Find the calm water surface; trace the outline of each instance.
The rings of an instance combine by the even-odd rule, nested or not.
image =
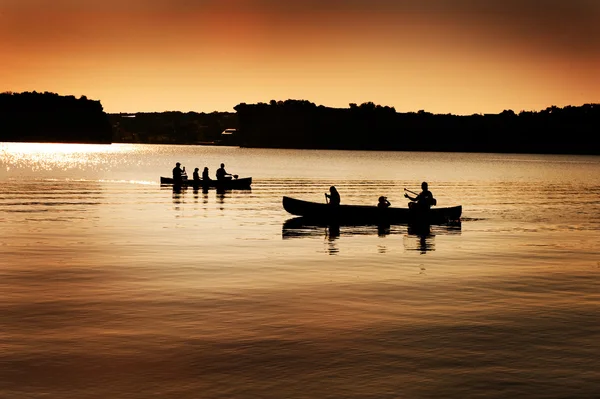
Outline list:
[[[600,392],[600,157],[578,156],[271,150],[200,146],[119,145],[110,146],[0,143],[0,398],[597,398]],[[403,188],[417,190],[426,179],[440,206],[464,205],[460,227],[435,226],[430,232],[414,232],[401,224],[384,230],[373,227],[342,227],[337,231],[323,227],[287,228],[285,222],[292,217],[280,206],[283,195],[322,202],[329,185],[337,185],[344,203],[375,204],[379,195],[386,195],[394,206],[405,206]],[[177,160],[189,171],[208,166],[213,174],[222,161],[229,172],[253,177],[252,190],[203,193],[189,189],[178,192],[159,185],[159,175],[167,176]]]

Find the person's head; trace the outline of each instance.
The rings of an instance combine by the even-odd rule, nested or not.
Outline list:
[[[208,167],[204,167],[204,171],[208,171],[209,170]]]
[[[198,170],[200,169],[196,167],[194,170],[196,172],[200,171]]]
[[[423,190],[427,190],[428,188],[428,183],[426,182],[422,182],[421,187]]]
[[[176,164],[177,168],[178,167],[181,165],[178,161]]]
[[[221,163],[220,166],[222,168],[224,168],[225,164],[224,166],[224,163]]]
[[[330,188],[330,192],[333,193],[337,192],[337,190],[335,186],[331,186]]]
[[[384,196],[380,196],[379,198],[379,202],[383,203],[384,202],[385,202],[387,198]]]

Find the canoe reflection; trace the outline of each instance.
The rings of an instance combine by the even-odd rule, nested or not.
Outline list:
[[[405,240],[405,248],[408,250],[418,250],[423,254],[429,251],[435,250],[435,243],[434,239],[435,235],[431,230],[431,226],[427,225],[423,225],[419,226],[407,226],[407,237]]]
[[[182,189],[181,187],[167,186],[168,190],[172,192],[172,200],[176,210],[182,210],[186,204],[196,204],[201,203],[206,205],[210,202],[213,202],[212,198],[214,198],[219,210],[225,210],[225,203],[233,196],[242,196],[251,194],[251,190],[242,190],[238,191],[217,189],[215,190],[194,189],[196,188]],[[161,191],[163,188],[161,185]]]
[[[378,225],[334,225],[323,223],[314,222],[303,217],[297,217],[285,221],[282,228],[282,238],[285,239],[297,238],[324,237],[332,242],[343,236],[376,235],[380,237],[385,237],[389,235],[404,235],[404,245],[406,250],[415,250],[423,253],[435,250],[435,243],[434,239],[437,234],[461,234],[461,225],[460,221],[444,225]]]

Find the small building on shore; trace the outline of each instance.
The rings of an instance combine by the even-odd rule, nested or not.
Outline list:
[[[220,143],[218,144],[229,146],[234,146],[238,145],[238,130],[234,128],[227,128],[221,133],[220,138]]]

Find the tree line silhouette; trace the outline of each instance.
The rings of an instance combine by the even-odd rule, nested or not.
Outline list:
[[[236,113],[220,112],[205,113],[189,112],[185,113],[176,111],[172,112],[138,113],[130,114],[110,114],[109,117],[114,130],[113,142],[170,144],[230,144],[222,142],[225,138],[220,135],[226,128],[238,128]]]
[[[55,93],[47,92],[41,93],[35,92],[16,93],[8,92],[0,93],[0,141],[41,142],[109,143],[112,141],[112,128],[100,101],[90,100],[83,96],[79,98],[72,96],[61,96]]]
[[[305,100],[294,100],[278,101],[273,100],[268,103],[247,104],[241,103],[235,107],[239,123],[239,145],[247,147],[259,147],[370,150],[470,152],[531,153],[576,154],[600,154],[600,146],[594,138],[600,130],[600,104],[589,104],[561,108],[553,106],[539,112],[523,111],[517,114],[511,110],[506,110],[499,114],[461,116],[449,114],[433,114],[426,111],[399,113],[392,107],[382,106],[369,102],[360,105],[350,104],[349,108],[342,109],[319,106]]]
[[[124,114],[107,114],[99,101],[90,100],[85,97],[63,96],[48,92],[40,93],[34,92],[0,93],[0,141],[18,141],[104,143],[116,142],[174,144],[223,144],[247,147],[281,148],[464,152],[587,154],[600,155],[600,147],[595,138],[600,129],[600,104],[586,104],[581,106],[549,107],[541,111],[520,111],[506,110],[498,114],[472,115],[433,114],[425,111],[399,113],[393,107],[377,105],[372,102],[349,104],[349,108],[330,108],[304,100],[289,100],[251,104],[241,103],[234,107],[236,113],[226,112],[199,113],[195,112],[163,112]],[[227,128],[238,129],[235,135],[225,137],[220,134]]]

